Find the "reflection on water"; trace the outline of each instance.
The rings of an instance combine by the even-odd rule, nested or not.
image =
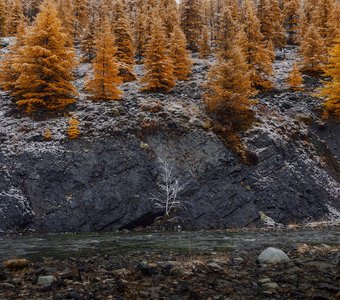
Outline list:
[[[252,232],[248,233],[212,232],[163,232],[147,233],[143,232],[95,233],[69,234],[61,234],[10,236],[0,236],[0,260],[13,257],[25,257],[34,261],[40,260],[44,257],[49,258],[62,258],[82,256],[83,257],[106,254],[115,255],[134,252],[138,253],[145,252],[158,252],[165,251],[188,252],[187,250],[201,252],[209,252],[213,251],[217,252],[235,249],[242,249],[246,250],[254,247],[281,246],[293,246],[302,243],[318,245],[317,244],[340,245],[340,231],[275,232],[257,233]]]

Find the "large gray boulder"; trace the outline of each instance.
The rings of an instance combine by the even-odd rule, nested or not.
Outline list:
[[[289,258],[286,253],[279,249],[271,247],[270,247],[261,252],[261,253],[258,257],[258,262],[262,264],[272,264],[277,263],[288,262],[289,260]]]

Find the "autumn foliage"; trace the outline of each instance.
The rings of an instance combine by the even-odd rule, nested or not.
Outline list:
[[[331,50],[330,55],[329,62],[324,68],[325,75],[331,80],[327,81],[324,87],[321,92],[321,95],[325,97],[324,107],[325,109],[325,118],[333,118],[339,121],[340,119],[340,35],[335,42],[335,44]]]
[[[214,114],[219,123],[224,125],[236,131],[247,127],[251,124],[253,113],[251,109],[252,102],[249,98],[254,95],[254,91],[252,87],[251,76],[250,70],[243,53],[239,46],[233,45],[227,53],[221,54],[219,59],[210,71],[207,85],[208,91],[205,96],[205,100],[208,110]]]
[[[303,80],[302,75],[299,70],[299,65],[296,63],[295,63],[292,70],[291,71],[288,78],[288,82],[290,89],[295,90],[295,91],[302,90]]]
[[[117,86],[123,81],[119,75],[119,66],[116,59],[117,48],[115,45],[115,39],[113,34],[111,31],[111,27],[107,16],[105,16],[100,28],[95,42],[96,44],[96,57],[93,61],[93,78],[88,81],[86,85],[87,90],[92,94],[93,100],[101,100],[105,101],[114,100],[119,100],[122,93]]]
[[[73,140],[78,138],[80,134],[79,124],[80,124],[79,120],[74,116],[71,116],[69,120],[68,129],[67,131],[69,139]]]
[[[17,105],[24,108],[28,112],[32,112],[45,109],[50,110],[63,109],[75,102],[74,98],[77,94],[75,88],[70,81],[73,79],[72,70],[76,64],[73,49],[66,47],[66,38],[63,32],[56,7],[52,0],[45,0],[41,6],[41,12],[37,15],[35,23],[25,37],[23,43],[14,59],[13,64],[16,73],[18,77],[13,84],[12,93],[16,100]]]
[[[156,92],[168,92],[172,90],[175,85],[174,67],[171,59],[168,55],[166,44],[164,29],[162,25],[159,17],[155,14],[153,19],[152,28],[152,34],[151,36],[145,52],[144,64],[145,68],[145,74],[141,81],[144,85],[141,91]]]

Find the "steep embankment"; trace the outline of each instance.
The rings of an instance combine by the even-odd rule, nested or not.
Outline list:
[[[150,225],[159,212],[153,206],[151,198],[160,193],[158,186],[161,171],[158,159],[166,161],[173,166],[175,174],[187,183],[181,198],[186,202],[185,208],[176,212],[176,217],[169,221],[172,226],[180,225],[189,229],[250,226],[260,224],[260,210],[278,222],[298,222],[339,216],[340,203],[339,162],[340,125],[321,124],[315,111],[320,101],[307,93],[293,93],[286,90],[283,81],[293,61],[294,49],[288,49],[288,59],[275,62],[275,69],[279,70],[276,77],[278,91],[260,97],[256,109],[259,121],[243,137],[248,147],[257,154],[259,162],[251,167],[243,165],[235,154],[227,148],[209,128],[208,119],[204,112],[201,96],[203,82],[210,63],[196,59],[192,81],[180,83],[173,92],[168,95],[139,93],[137,83],[127,83],[122,86],[125,92],[123,101],[108,103],[91,103],[83,93],[73,110],[81,122],[81,138],[70,142],[66,137],[67,115],[45,120],[33,120],[15,111],[10,99],[5,93],[0,92],[0,144],[0,231],[6,231],[32,229],[40,231],[74,231],[111,230],[119,228],[131,228],[142,225]],[[76,84],[81,91],[89,67],[83,64],[78,67]],[[52,132],[52,141],[45,141],[42,134],[49,127]],[[137,73],[143,72],[139,65]]]

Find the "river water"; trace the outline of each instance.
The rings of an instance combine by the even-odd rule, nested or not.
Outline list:
[[[236,250],[244,250],[256,248],[265,248],[269,246],[280,247],[285,249],[302,244],[316,245],[325,244],[340,247],[340,231],[332,229],[328,231],[298,231],[294,232],[274,231],[262,233],[256,232],[236,233],[223,231],[189,232],[135,232],[101,233],[61,234],[42,234],[17,235],[13,236],[9,235],[0,236],[0,260],[16,257],[24,257],[34,261],[39,261],[45,258],[63,259],[70,257],[87,257],[97,255],[121,255],[125,253],[161,252],[175,252],[179,253],[192,252],[198,252],[202,253],[213,252],[226,252]]]

